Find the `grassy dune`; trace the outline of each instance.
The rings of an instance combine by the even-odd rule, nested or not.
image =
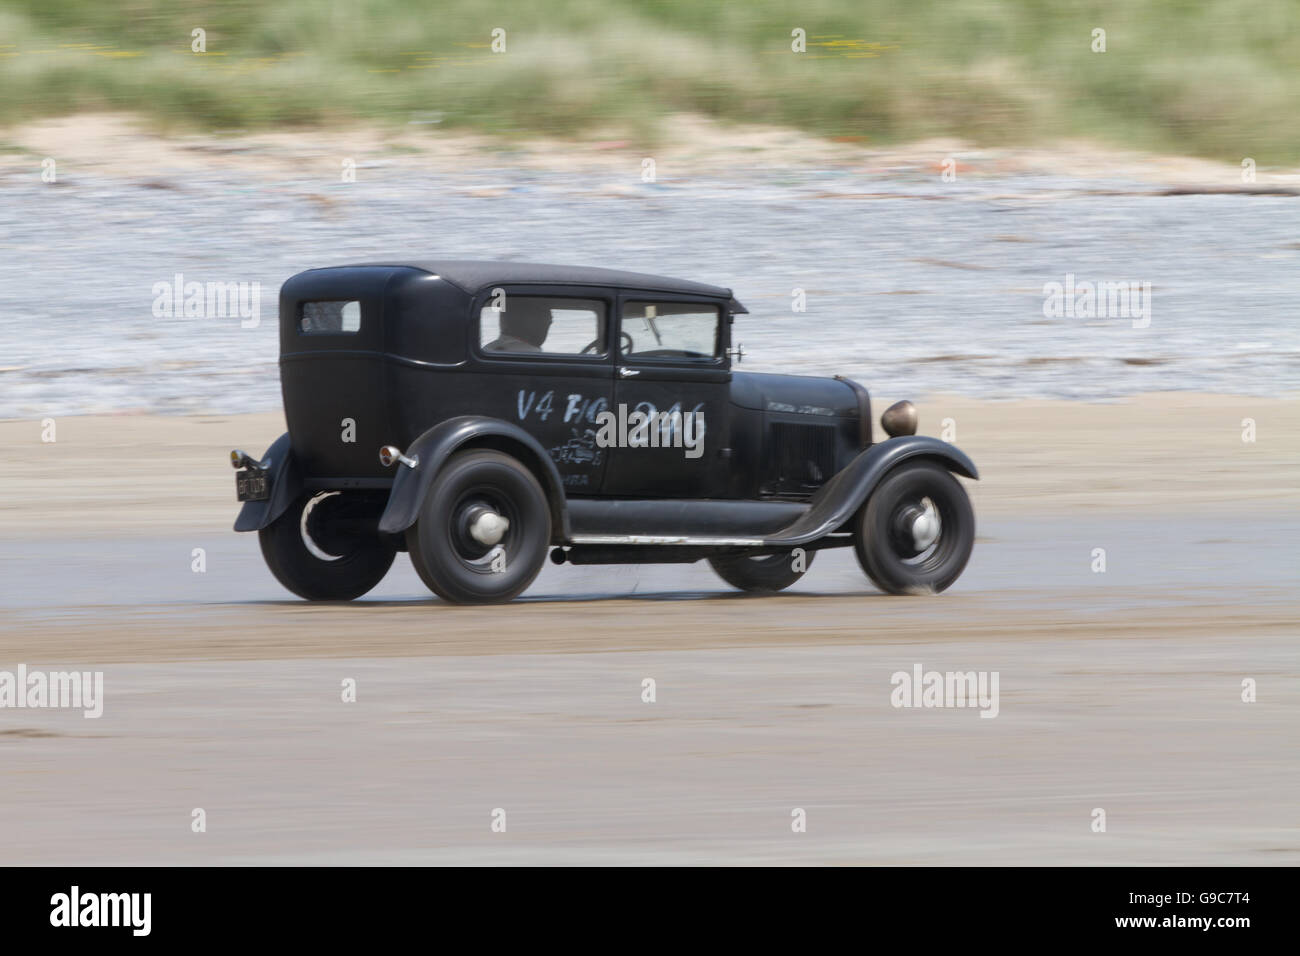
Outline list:
[[[137,110],[165,123],[221,128],[327,124],[360,119],[404,124],[413,120],[506,133],[655,135],[655,117],[685,110],[727,120],[787,125],[826,135],[885,142],[935,135],[956,135],[984,144],[1026,144],[1072,135],[1119,145],[1288,165],[1300,158],[1300,5],[1291,0],[978,0],[925,4],[910,0],[543,0],[230,0],[221,3],[184,0],[6,0],[0,11],[0,122],[16,122],[89,109]],[[791,53],[791,30],[807,31],[808,52]],[[191,53],[191,30],[205,29],[207,53]],[[491,52],[491,32],[506,29],[506,53]],[[1106,30],[1106,53],[1091,52],[1093,29]]]

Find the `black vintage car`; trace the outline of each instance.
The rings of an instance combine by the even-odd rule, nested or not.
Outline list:
[[[529,586],[546,560],[575,564],[707,561],[726,582],[745,590],[778,591],[800,579],[818,549],[852,545],[867,576],[887,593],[942,591],[963,571],[974,541],[974,512],[956,475],[978,478],[969,458],[940,439],[916,436],[916,411],[901,401],[881,417],[888,440],[873,441],[869,393],[852,380],[733,371],[732,320],[746,311],[726,288],[617,270],[489,261],[438,261],[354,265],[310,270],[288,279],[280,291],[281,383],[288,430],[258,461],[238,450],[231,455],[242,505],[234,530],[258,532],[266,564],[285,587],[308,600],[353,599],[374,588],[403,549],[430,590],[451,602],[507,602]]]

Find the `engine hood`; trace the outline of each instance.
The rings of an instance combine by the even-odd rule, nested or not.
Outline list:
[[[732,403],[741,407],[774,413],[799,414],[828,418],[858,418],[860,414],[858,396],[853,387],[844,381],[831,378],[764,373],[733,372],[730,392]]]

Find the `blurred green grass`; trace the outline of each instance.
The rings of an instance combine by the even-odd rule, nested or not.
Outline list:
[[[440,0],[435,5],[406,0],[120,0],[4,0],[0,12],[0,124],[89,110],[133,110],[171,127],[236,128],[327,125],[360,120],[399,123],[434,116],[440,124],[508,134],[629,134],[654,141],[659,117],[672,112],[698,112],[720,120],[791,126],[819,134],[883,143],[937,135],[958,136],[986,145],[1024,145],[1073,136],[1116,145],[1268,163],[1293,163],[1300,155],[1300,4],[1293,0],[990,0],[925,4],[909,0],[736,0],[711,4],[682,0]],[[798,26],[809,35],[808,53],[791,53],[791,31]],[[191,30],[206,30],[207,53],[191,53]],[[507,30],[504,55],[489,50],[494,27]],[[1092,30],[1106,29],[1107,53],[1091,52]]]

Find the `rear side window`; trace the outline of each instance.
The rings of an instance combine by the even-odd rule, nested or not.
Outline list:
[[[485,353],[535,354],[603,356],[605,352],[605,304],[597,300],[506,294],[482,307],[480,318],[480,346]]]
[[[620,340],[620,355],[627,357],[711,360],[719,355],[720,307],[698,303],[641,301],[626,301],[623,311]]]
[[[359,332],[361,320],[361,306],[359,301],[317,301],[301,303],[298,327],[301,334],[347,334]]]

